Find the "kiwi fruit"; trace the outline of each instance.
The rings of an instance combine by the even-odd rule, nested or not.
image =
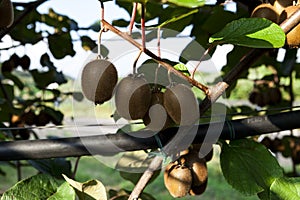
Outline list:
[[[21,117],[22,119],[25,123],[26,124],[31,126],[34,125],[37,119],[37,117],[35,113],[31,110],[27,112],[24,113],[24,115],[23,113]]]
[[[183,165],[172,163],[170,163],[166,168],[164,174],[164,183],[169,192],[174,198],[178,198],[186,196],[189,192],[191,188],[192,182],[192,175],[191,170],[187,167]]]
[[[124,78],[120,81],[116,87],[115,94],[115,102],[117,113],[122,117],[128,120],[143,119],[147,112],[149,108],[151,101],[151,89],[145,78],[140,74],[133,74],[135,75],[130,75]]]
[[[279,23],[278,22],[279,15],[276,10],[271,4],[267,3],[264,3],[259,5],[252,11],[251,16],[251,17],[256,18],[265,18],[270,20],[275,23]]]
[[[191,188],[189,192],[192,195],[199,195],[203,193],[206,187],[207,180],[208,178],[208,174],[207,169],[206,160],[202,158],[201,160],[199,157],[197,151],[192,150],[192,151],[189,152],[189,154],[185,155],[180,158],[182,164],[183,163],[190,168],[192,173],[192,183]],[[203,186],[205,185],[204,190],[202,189],[204,188],[199,186]],[[195,187],[195,191],[194,189]]]
[[[272,4],[279,14],[283,11],[286,7],[294,5],[293,4],[294,0],[274,0],[276,1],[272,2]]]
[[[39,126],[44,126],[48,124],[48,122],[49,124],[51,120],[51,116],[49,114],[42,110],[37,117],[36,125]]]
[[[82,90],[85,97],[96,104],[101,104],[110,99],[111,99],[113,92],[114,88],[116,85],[118,80],[118,76],[117,71],[114,65],[110,62],[107,60],[97,59],[92,61],[85,65],[82,72],[81,81]]]
[[[300,24],[298,24],[298,25],[291,30],[291,31],[286,34],[286,43],[289,47],[294,48],[295,48],[299,47],[300,43]],[[279,22],[281,23],[288,18],[296,11],[300,8],[299,4],[298,6],[289,6],[285,8],[282,12],[279,17]]]
[[[28,70],[29,69],[31,60],[30,60],[29,56],[25,55],[24,56],[20,58],[19,63],[23,70]]]
[[[199,108],[197,100],[195,96],[190,87],[184,84],[175,84],[177,85],[172,85],[166,89],[165,93],[164,94],[164,106],[167,112],[174,122],[179,125],[186,126],[194,124],[195,122],[199,120]]]
[[[2,28],[6,28],[10,27],[13,23],[14,19],[14,14],[12,2],[9,0],[3,0],[1,1],[0,2],[0,29]]]
[[[163,130],[171,126],[175,123],[173,121],[170,117],[166,112],[164,107],[163,106],[163,93],[160,91],[156,91],[152,93],[151,97],[151,101],[149,109],[146,114],[143,118],[143,122],[147,127],[149,129],[154,131],[158,131]]]
[[[269,88],[268,93],[269,93],[270,101],[270,105],[274,105],[281,102],[282,98],[282,95],[280,89],[275,87],[276,88]]]

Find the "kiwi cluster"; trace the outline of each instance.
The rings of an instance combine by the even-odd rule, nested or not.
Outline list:
[[[259,84],[256,83],[253,89],[249,95],[249,98],[248,98],[250,102],[259,106],[262,107],[269,105],[275,105],[281,102],[282,98],[282,95],[280,90],[277,86],[272,83],[274,82],[266,83],[263,82]]]
[[[259,5],[252,11],[251,16],[252,17],[265,18],[270,20],[274,22],[275,23],[280,24],[289,17],[296,11],[300,8],[300,6],[297,1],[291,0],[274,0],[269,3],[263,3]],[[289,47],[294,48],[298,48],[300,44],[300,24],[299,24],[292,30],[286,35],[286,43]]]
[[[295,136],[287,135],[281,138],[277,138],[271,139],[270,137],[266,136],[262,139],[261,143],[273,152],[276,153],[281,153],[283,157],[287,158],[291,158],[294,164],[300,164],[300,138]]]
[[[164,182],[165,186],[169,192],[174,198],[178,198],[183,197],[189,194],[193,196],[197,195],[201,195],[206,189],[208,180],[208,174],[206,162],[208,162],[212,157],[212,151],[204,158],[199,158],[197,149],[190,149],[183,152],[178,159],[168,164],[165,169],[164,174]]]
[[[14,11],[12,3],[10,0],[3,0],[1,1],[0,2],[0,29],[4,28],[8,28],[9,27],[13,24],[14,18]]]
[[[128,120],[135,120],[142,119],[147,128],[154,131],[162,130],[176,124],[185,126],[194,124],[199,118],[199,109],[197,100],[189,85],[172,83],[166,88],[151,84],[148,83],[143,74],[131,74],[121,79],[118,84],[118,74],[114,65],[107,60],[97,59],[86,64],[82,71],[81,84],[83,93],[87,99],[97,104],[101,104],[111,99],[114,94],[117,114],[121,117]]]
[[[9,59],[3,62],[1,67],[1,71],[3,74],[12,72],[15,69],[20,66],[23,70],[29,70],[30,65],[31,61],[28,55],[23,55],[25,56],[20,57],[16,54],[12,54]]]

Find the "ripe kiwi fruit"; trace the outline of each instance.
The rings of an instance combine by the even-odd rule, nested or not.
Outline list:
[[[185,155],[180,158],[182,164],[183,163],[190,168],[192,173],[192,183],[191,188],[189,192],[192,195],[198,195],[202,194],[205,190],[207,184],[208,176],[206,161],[206,160],[202,158],[201,160],[199,157],[197,151],[192,150],[192,151],[189,152],[189,154]]]
[[[150,105],[151,101],[151,89],[149,85],[146,81],[141,74],[133,74],[135,75],[130,75],[124,78],[120,81],[116,87],[115,94],[115,101],[116,109],[119,115],[124,118],[130,120],[143,119],[146,114]]]
[[[0,29],[2,28],[6,28],[10,27],[13,23],[14,19],[14,14],[12,2],[9,0],[3,0],[1,1],[0,2]]]
[[[294,48],[299,47],[300,43],[300,24],[297,25],[297,26],[292,29],[288,34],[287,32],[286,38],[286,42],[289,47]],[[289,17],[296,11],[300,8],[299,4],[298,6],[289,6],[285,8],[282,12],[279,17],[279,23],[281,23]]]
[[[175,123],[184,126],[191,125],[195,123],[199,118],[199,109],[197,100],[195,96],[190,87],[184,84],[175,84],[177,85],[172,85],[166,89],[165,93],[164,94],[164,108],[165,106],[167,112],[172,119]]]
[[[264,3],[259,5],[252,11],[251,16],[251,17],[258,18],[265,18],[270,20],[275,23],[279,23],[278,22],[279,15],[275,9],[271,4],[267,3]]]
[[[86,64],[82,72],[81,80],[81,84],[83,93],[87,99],[95,103],[96,104],[101,104],[108,100],[112,98],[113,91],[118,79],[117,71],[114,65],[110,62],[108,60],[96,59]]]
[[[164,174],[164,183],[169,192],[174,198],[178,198],[186,196],[189,192],[191,188],[192,182],[192,177],[191,170],[187,167],[186,166],[174,163],[170,163],[166,168]]]
[[[27,112],[24,113],[24,115],[23,113],[21,117],[22,119],[25,123],[26,124],[32,126],[30,125],[34,125],[37,119],[37,117],[35,113],[31,110]]]
[[[163,130],[169,127],[173,124],[174,124],[173,120],[170,117],[165,110],[165,109],[163,106],[163,96],[164,94],[160,91],[156,91],[152,93],[151,97],[151,101],[149,109],[146,114],[143,118],[143,121],[147,128],[154,131],[158,131]]]
[[[268,92],[270,97],[270,105],[274,105],[278,103],[282,100],[282,97],[281,92],[279,88],[273,87],[275,88],[269,88]]]

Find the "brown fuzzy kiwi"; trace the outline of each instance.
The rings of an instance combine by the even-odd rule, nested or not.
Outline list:
[[[130,75],[122,79],[118,84],[115,91],[115,101],[116,109],[119,115],[124,118],[130,120],[142,119],[148,111],[151,101],[151,89],[149,85],[142,75],[134,74],[136,75]]]
[[[297,26],[292,29],[288,34],[287,32],[286,38],[286,42],[288,46],[292,48],[296,48],[299,47],[300,43],[300,24],[297,25]],[[290,6],[285,8],[282,12],[279,17],[279,23],[281,23],[289,17],[296,11],[299,9],[300,9],[300,5],[296,6]]]
[[[83,93],[87,99],[95,103],[96,104],[101,104],[108,100],[112,98],[113,91],[118,79],[117,71],[114,65],[110,62],[109,61],[100,59],[96,59],[86,64],[82,72],[81,80],[81,84]]]
[[[166,168],[164,174],[164,183],[169,192],[174,198],[178,198],[186,196],[189,192],[191,187],[192,181],[192,176],[191,171],[188,167],[181,165],[173,163],[170,163]]]
[[[25,113],[21,116],[22,120],[26,123],[25,124],[32,126],[30,125],[34,125],[37,119],[37,117],[35,113],[31,110]]]
[[[147,128],[154,131],[158,131],[163,130],[171,126],[175,123],[173,121],[170,117],[166,112],[164,107],[163,106],[163,96],[164,94],[160,91],[155,91],[157,92],[153,92],[151,96],[151,101],[149,109],[146,114],[143,118],[143,121]]]
[[[174,122],[179,125],[185,126],[194,124],[195,122],[199,120],[199,108],[197,100],[195,96],[190,87],[184,84],[176,84],[178,85],[173,85],[167,88],[165,93],[164,94],[164,108],[165,106],[167,112]]]
[[[192,149],[188,154],[181,157],[181,163],[183,163],[191,169],[193,181],[192,182],[191,190],[188,192],[192,195],[198,195],[202,194],[205,190],[208,178],[208,174],[207,169],[206,160],[202,158],[201,160],[199,157],[197,151],[193,151]],[[200,186],[204,186],[204,188],[202,187]]]
[[[6,28],[10,27],[13,23],[14,19],[14,14],[12,2],[9,0],[2,0],[0,3],[0,29],[2,28]]]
[[[274,105],[280,102],[281,102],[282,98],[282,95],[280,89],[275,87],[276,88],[269,88],[268,92],[270,97],[270,105]]]
[[[252,11],[251,16],[251,17],[256,18],[265,18],[270,20],[275,23],[278,23],[279,14],[271,4],[267,3],[264,3],[259,5]]]
[[[29,69],[31,60],[30,60],[29,56],[25,55],[24,56],[20,58],[19,63],[23,70],[28,70]]]
[[[51,116],[47,113],[45,111],[41,111],[37,117],[36,125],[39,126],[44,126],[48,124],[48,122],[49,124],[51,120]]]
[[[276,1],[272,2],[272,4],[278,13],[280,14],[286,7],[294,5],[293,4],[294,0],[274,0]]]

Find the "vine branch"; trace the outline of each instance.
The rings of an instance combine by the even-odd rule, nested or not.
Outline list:
[[[153,59],[162,66],[173,73],[181,78],[182,78],[201,90],[206,94],[208,93],[208,87],[189,77],[184,75],[184,74],[179,71],[175,69],[169,64],[163,61],[163,60],[148,49],[147,48],[143,48],[143,45],[134,40],[130,35],[119,30],[104,20],[102,20],[103,26],[107,29],[113,32],[127,41],[136,47],[141,50],[147,55]]]

